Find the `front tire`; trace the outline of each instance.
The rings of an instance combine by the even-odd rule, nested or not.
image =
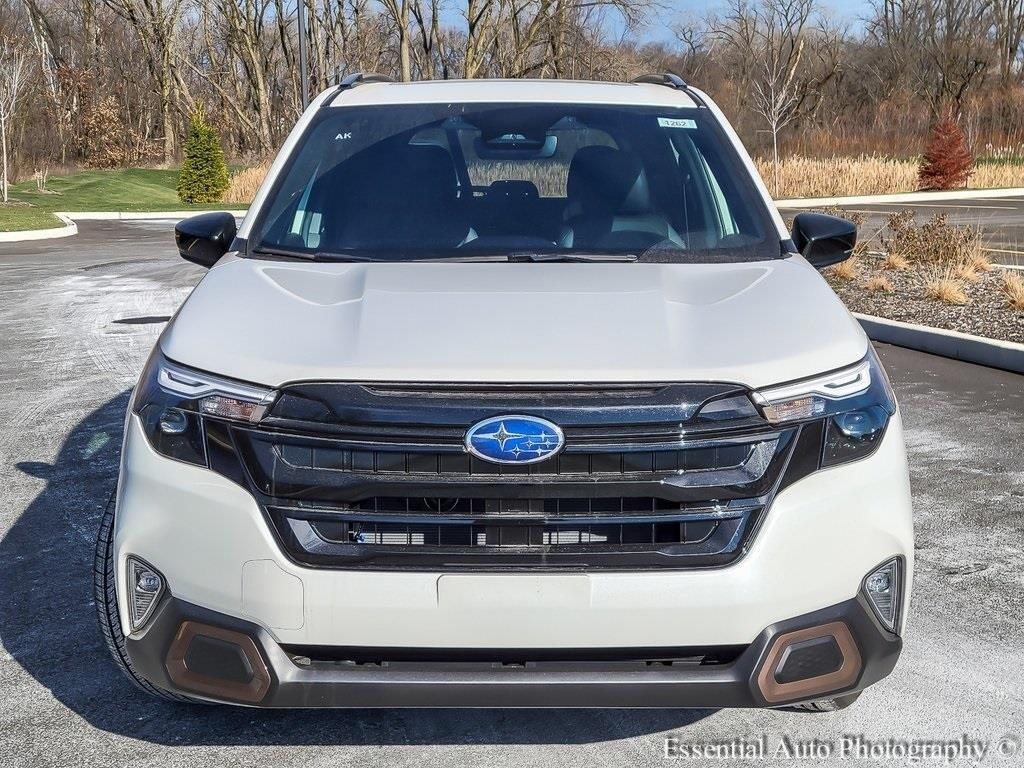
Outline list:
[[[94,596],[99,626],[109,652],[116,666],[136,687],[155,697],[168,701],[183,703],[197,701],[188,697],[164,691],[143,678],[135,670],[127,654],[119,616],[116,589],[117,570],[113,554],[114,524],[116,488],[102,516],[97,537],[93,570],[94,584]]]

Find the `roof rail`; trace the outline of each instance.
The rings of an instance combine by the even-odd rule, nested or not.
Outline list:
[[[337,79],[337,84],[343,88],[348,88],[362,83],[383,82],[395,82],[393,77],[386,75],[370,72],[363,72],[351,73],[341,78],[339,71]]]
[[[685,92],[694,102],[699,107],[706,107],[707,103],[696,90],[692,88],[680,77],[672,73],[650,73],[638,76],[630,81],[632,83],[662,85]]]
[[[631,80],[630,83],[641,84],[647,84],[662,85],[683,90],[688,90],[688,85],[683,79],[676,75],[671,73],[647,73],[639,76]]]

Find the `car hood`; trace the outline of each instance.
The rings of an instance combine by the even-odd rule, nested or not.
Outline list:
[[[171,359],[206,371],[270,386],[301,380],[339,380],[496,383],[721,381],[759,387],[815,374],[858,361],[866,353],[867,341],[859,326],[817,272],[801,258],[737,264],[516,263],[405,263],[379,264],[274,262],[228,257],[212,269],[199,284],[161,337],[162,351]]]

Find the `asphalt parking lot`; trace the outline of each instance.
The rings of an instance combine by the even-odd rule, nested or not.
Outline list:
[[[1024,736],[1024,377],[881,345],[880,349],[904,411],[916,517],[917,573],[905,650],[896,671],[844,712],[821,714],[753,710],[631,711],[264,711],[219,707],[183,707],[157,702],[136,691],[110,664],[95,624],[91,577],[95,528],[116,479],[120,438],[129,391],[160,329],[203,273],[175,256],[168,222],[80,224],[80,236],[64,240],[0,245],[0,596],[0,766],[195,766],[448,765],[618,766],[663,764],[666,736],[690,745],[742,740],[753,749],[763,742],[764,757],[710,762],[723,765],[786,765],[792,762],[777,750],[815,742],[831,746],[831,757],[818,752],[802,764],[836,765],[843,736],[873,744],[978,739],[989,749],[981,764],[1019,766],[1024,756],[1009,757]],[[906,758],[857,760],[855,764],[908,765]],[[966,757],[948,764],[973,765]]]
[[[862,214],[865,220],[860,233],[861,240],[872,241],[884,227],[889,216],[894,212],[909,210],[914,212],[917,223],[923,223],[936,214],[945,214],[951,224],[980,227],[983,233],[986,250],[993,262],[1008,266],[1024,268],[1024,197],[992,197],[922,203],[857,204],[841,207],[845,210]],[[781,208],[782,215],[787,219],[798,213],[798,209]]]

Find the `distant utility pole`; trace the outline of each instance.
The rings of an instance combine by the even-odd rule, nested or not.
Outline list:
[[[308,82],[306,48],[305,0],[298,0],[297,8],[298,45],[299,53],[300,87],[301,103],[304,111],[308,105]]]

